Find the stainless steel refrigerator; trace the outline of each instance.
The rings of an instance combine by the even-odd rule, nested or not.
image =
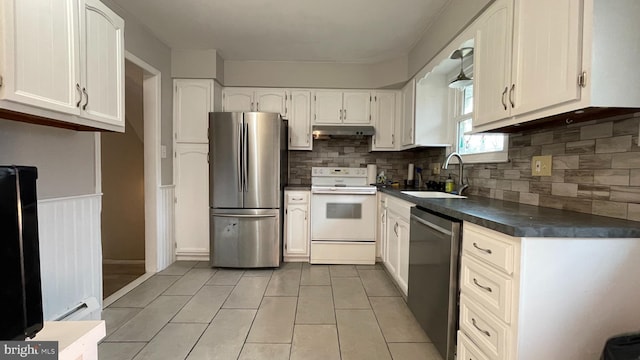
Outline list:
[[[210,192],[210,261],[212,266],[221,267],[253,268],[260,267],[279,267],[282,255],[283,192],[288,171],[287,164],[287,122],[276,113],[248,112],[213,112],[209,118]]]

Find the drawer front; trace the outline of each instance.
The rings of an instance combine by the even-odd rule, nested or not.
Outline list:
[[[460,298],[460,328],[490,359],[499,360],[507,359],[508,349],[510,339],[509,328],[499,320],[476,304],[463,293]]]
[[[502,240],[499,238],[508,238],[506,235],[495,232],[491,230],[482,228],[472,224],[465,223],[463,227],[463,251],[472,256],[499,269],[509,275],[513,273],[514,269],[515,253],[516,243]]]
[[[458,331],[458,335],[457,337],[458,341],[457,348],[457,359],[466,360],[489,360],[489,358],[483,354],[481,350],[461,331]]]
[[[287,204],[295,204],[308,203],[309,201],[309,193],[307,192],[286,192],[286,200],[285,200]]]
[[[492,313],[507,323],[511,322],[512,295],[513,289],[513,281],[508,277],[494,269],[485,265],[471,257],[462,255],[460,281],[461,290],[475,302],[481,304]]]

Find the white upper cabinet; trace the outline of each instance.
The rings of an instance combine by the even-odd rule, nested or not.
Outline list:
[[[58,1],[38,0],[6,0],[0,5],[1,31],[1,48],[0,75],[2,79],[0,90],[1,107],[53,119],[98,129],[124,131],[124,21],[98,0],[62,0]]]
[[[224,111],[231,112],[247,112],[251,111],[272,112],[280,113],[282,117],[287,118],[287,109],[286,104],[287,94],[284,89],[267,89],[245,88],[225,88],[223,91],[223,104]]]
[[[98,0],[80,0],[80,39],[81,59],[85,59],[81,78],[82,90],[85,100],[81,107],[84,112],[83,116],[89,119],[124,127],[124,21]]]
[[[207,79],[174,79],[174,123],[175,141],[181,143],[208,143],[208,126],[209,112],[214,111],[213,101],[214,87],[214,81]]]
[[[640,83],[640,73],[636,71],[639,52],[634,45],[640,43],[640,32],[633,30],[637,28],[637,15],[640,11],[640,2],[632,0],[609,1],[601,0],[554,1],[498,0],[478,19],[475,43],[474,70],[474,131],[494,130],[560,114],[567,114],[562,120],[571,119],[575,110],[584,110],[588,114],[590,108],[615,107],[632,109],[640,107],[640,87],[624,85]]]
[[[311,92],[307,90],[292,90],[289,95],[288,113],[289,129],[289,150],[312,150],[311,117]]]
[[[273,112],[280,113],[283,118],[287,118],[287,114],[288,110],[286,104],[287,95],[285,90],[281,89],[271,89],[267,90],[256,90],[254,94],[255,104],[255,110],[265,112]]]
[[[368,91],[345,91],[343,94],[343,124],[371,124],[371,115],[370,111],[371,103],[371,93]]]
[[[342,99],[343,95],[341,91],[317,90],[314,94],[314,124],[341,124],[343,119],[342,110]]]
[[[76,104],[81,100],[81,92],[75,87],[80,85],[80,67],[78,53],[79,39],[75,0],[70,0],[53,2],[48,0],[15,0],[11,1],[3,1],[0,6],[2,14],[2,32],[3,48],[0,74],[3,78],[3,83],[0,89],[0,96],[4,99],[52,110],[73,114],[79,114],[79,108]]]
[[[253,95],[254,91],[250,89],[241,89],[225,88],[223,91],[223,110],[227,112],[245,112],[254,111],[254,102]]]
[[[373,100],[371,113],[373,124],[375,128],[375,134],[372,138],[372,150],[380,150],[387,151],[395,149],[395,128],[397,108],[397,99],[398,92],[394,91],[377,91],[372,93]]]
[[[332,90],[316,90],[314,93],[314,124],[371,124],[371,93],[368,91],[362,91],[350,90],[346,91]]]
[[[498,0],[481,16],[475,38],[474,63],[474,115],[473,122],[475,126],[506,118],[511,115],[511,107],[509,103],[508,94],[511,82],[511,44],[512,34],[513,4],[512,0]]]
[[[415,114],[415,79],[411,79],[402,89],[402,113],[401,130],[402,132],[401,147],[407,147],[414,144]]]

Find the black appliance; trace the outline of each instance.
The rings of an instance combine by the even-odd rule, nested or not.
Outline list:
[[[36,187],[37,171],[36,167],[18,166],[0,166],[0,271],[2,275],[0,284],[0,340],[23,340],[27,337],[32,337],[43,328],[43,318],[37,211],[37,202]]]

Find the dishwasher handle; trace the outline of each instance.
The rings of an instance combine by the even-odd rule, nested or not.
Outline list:
[[[437,231],[446,235],[452,235],[452,231],[441,227],[437,225],[427,221],[417,216],[412,214],[411,219],[416,221]]]

